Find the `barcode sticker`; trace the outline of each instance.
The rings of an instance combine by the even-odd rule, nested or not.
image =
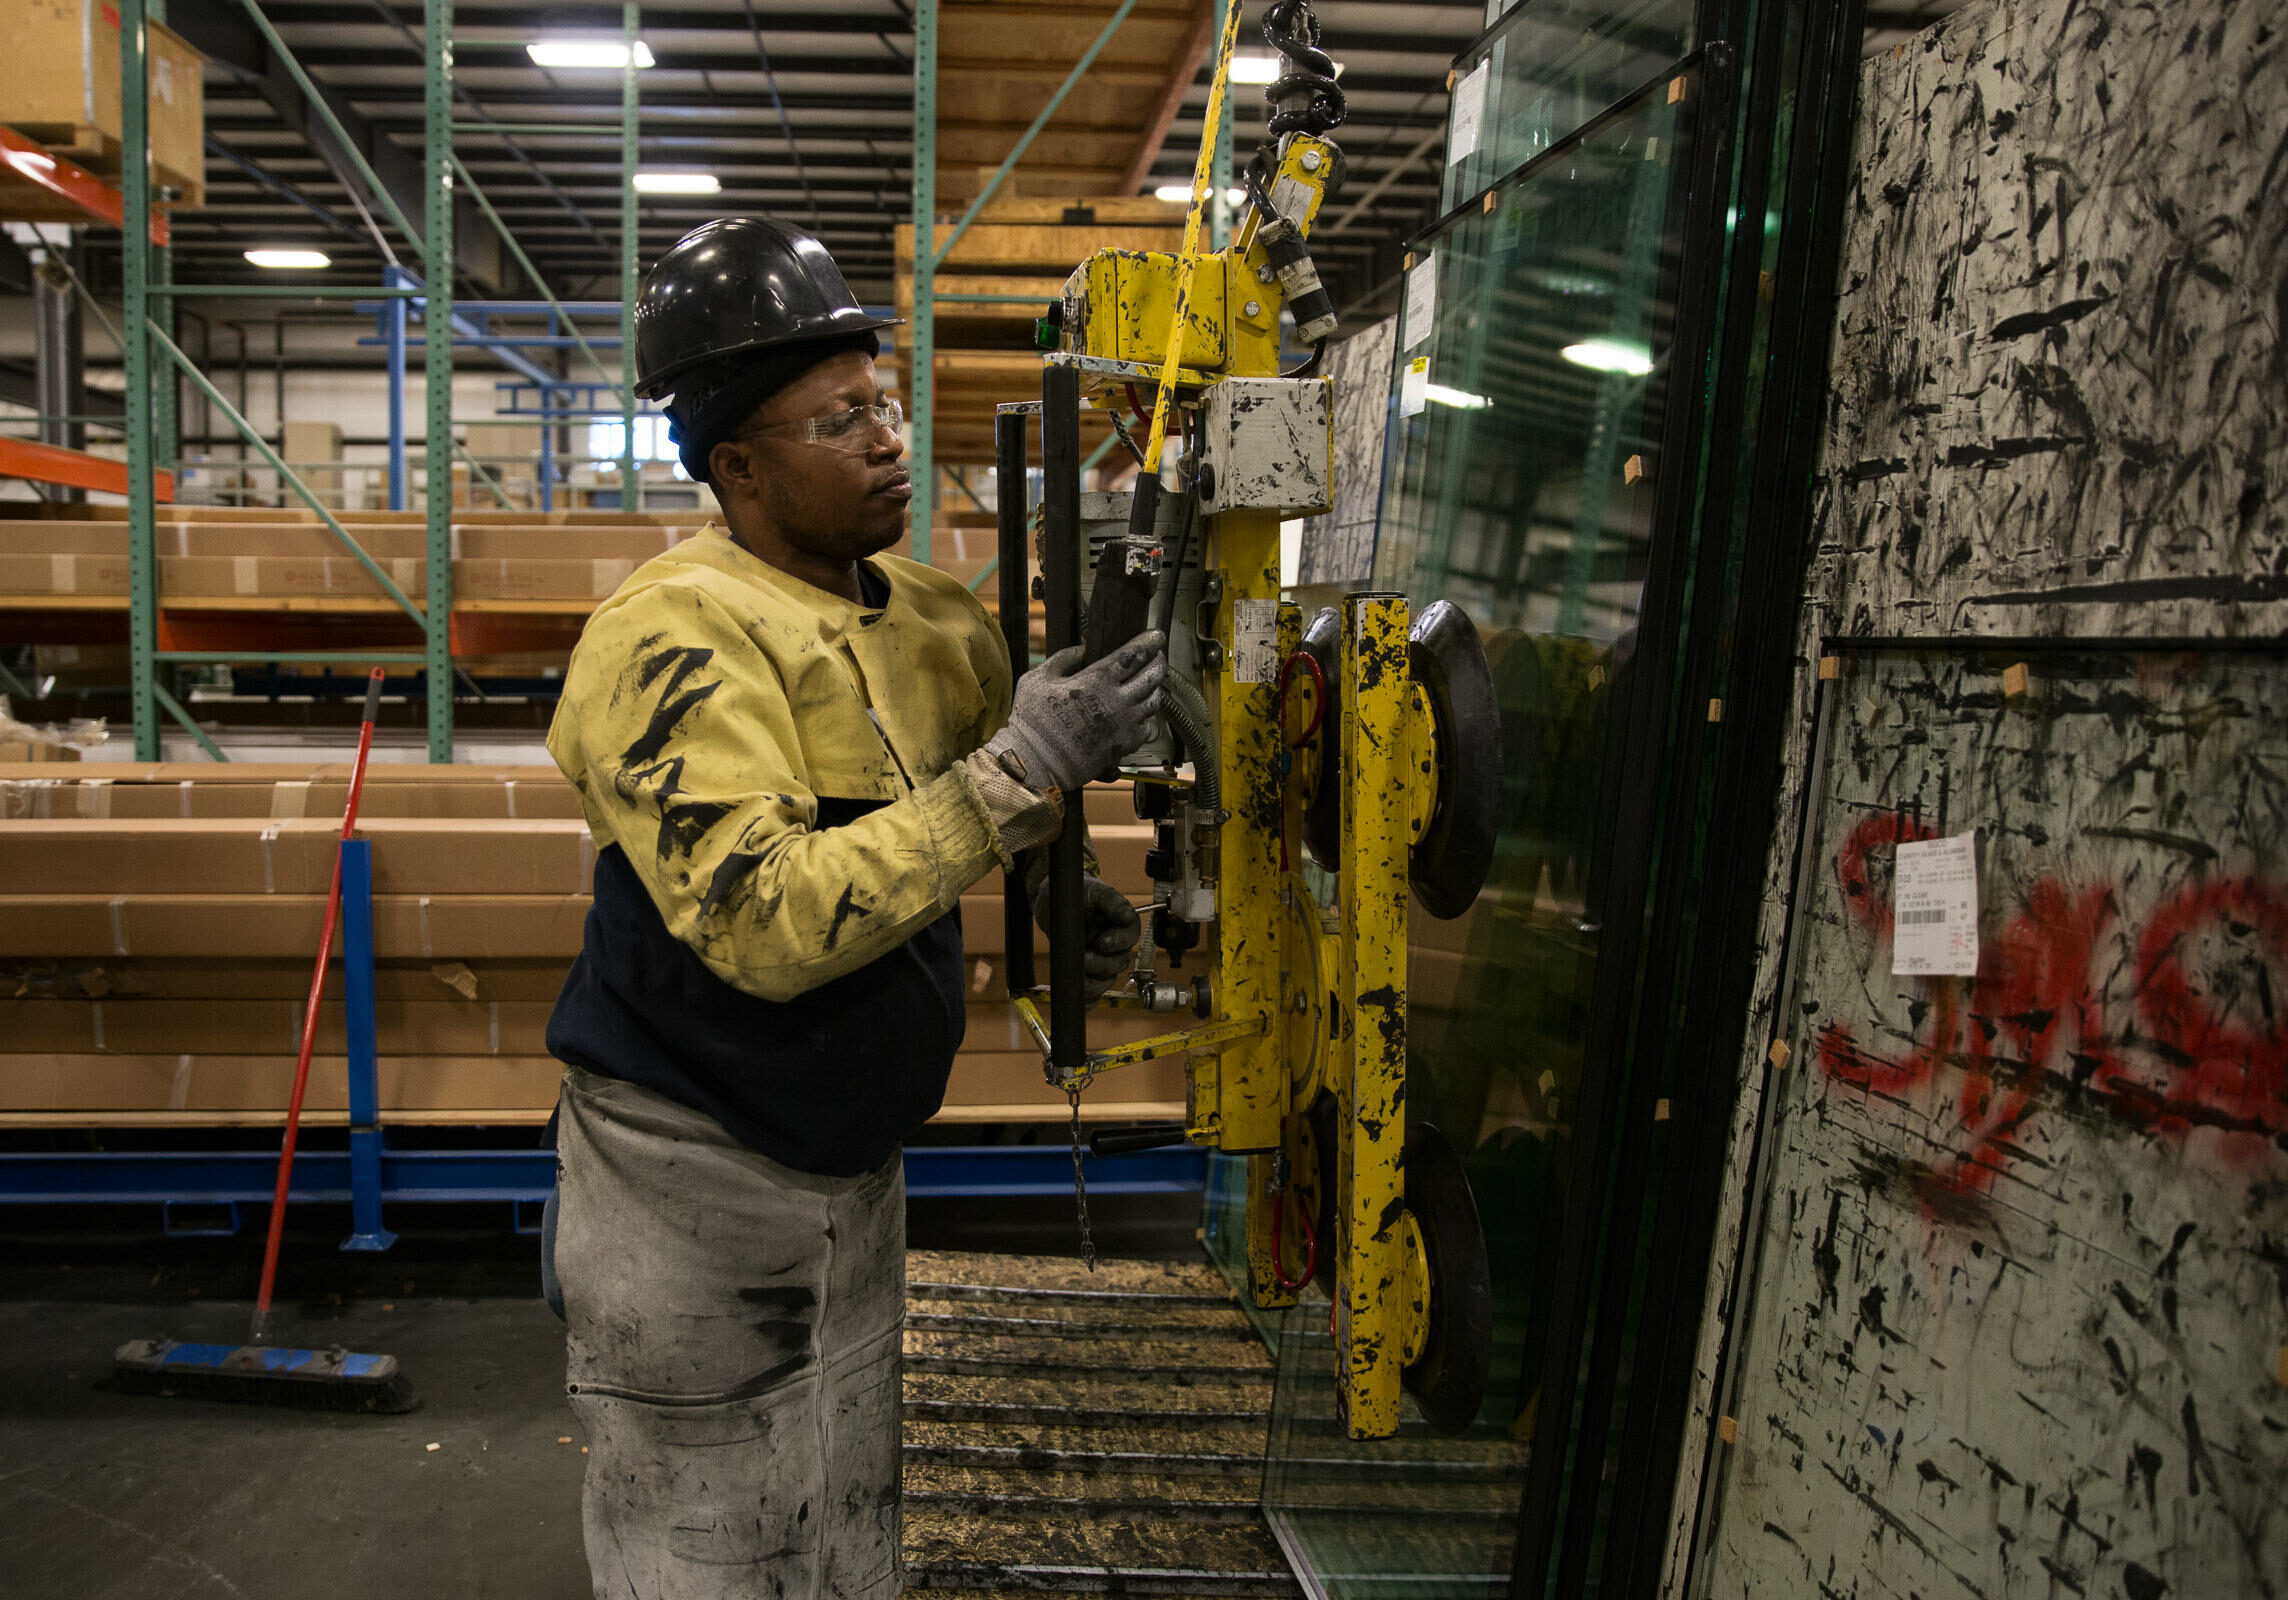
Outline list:
[[[1410,352],[1430,338],[1435,326],[1437,279],[1436,256],[1430,253],[1408,270],[1405,282],[1406,307],[1401,350]]]
[[[1897,976],[1976,975],[1979,956],[1975,832],[1945,838],[1901,843],[1896,849],[1893,973]]]

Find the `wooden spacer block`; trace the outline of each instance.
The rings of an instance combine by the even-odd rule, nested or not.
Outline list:
[[[1403,256],[1403,270],[1409,272],[1413,270],[1416,264],[1416,257],[1411,251]]]
[[[1633,454],[1624,461],[1623,470],[1624,483],[1631,486],[1645,476],[1645,466],[1642,454]]]
[[[1688,80],[1681,75],[1671,79],[1668,85],[1667,103],[1673,105],[1681,102],[1686,98],[1688,87]]]
[[[1841,657],[1833,655],[1824,655],[1818,659],[1817,677],[1822,681],[1834,681],[1840,678]]]
[[[1482,209],[1484,213],[1490,214],[1496,210],[1498,203],[1498,193],[1490,189],[1484,197]]]
[[[1656,1101],[1652,1118],[1656,1122],[1664,1122],[1671,1119],[1671,1101],[1664,1096]]]
[[[1792,1055],[1791,1047],[1782,1039],[1774,1039],[1767,1053],[1767,1058],[1774,1069],[1783,1070],[1787,1067]]]
[[[2002,675],[2003,691],[2006,697],[2013,697],[2027,692],[2029,681],[2029,670],[2027,664],[2020,662],[2006,667]]]
[[[1450,93],[1458,80],[1459,74],[1459,68],[1450,68],[1445,81],[1445,88]]]
[[[1739,1432],[1737,1421],[1728,1416],[1720,1416],[1717,1423],[1718,1436],[1726,1445],[1737,1445]]]
[[[1553,1093],[1557,1083],[1556,1077],[1553,1071],[1545,1069],[1538,1079],[1538,1087],[1542,1095],[1546,1097]]]
[[[1721,723],[1723,710],[1723,701],[1719,698],[1712,698],[1708,705],[1708,716],[1707,720],[1711,723]]]

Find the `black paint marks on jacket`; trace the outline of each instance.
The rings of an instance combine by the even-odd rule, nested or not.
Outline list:
[[[691,685],[691,678],[711,662],[714,650],[702,647],[668,647],[638,657],[630,671],[638,691],[647,691],[659,684],[658,699],[643,733],[622,753],[622,764],[631,767],[647,765],[659,759],[681,721],[722,686],[719,678]]]
[[[862,918],[872,914],[871,909],[856,902],[854,886],[846,886],[835,907],[825,941],[825,947],[829,952],[835,948],[844,923],[854,917]]]
[[[626,788],[633,789],[648,786],[661,818],[654,851],[663,865],[675,857],[688,857],[712,828],[737,808],[731,803],[684,799],[681,783],[686,758],[678,754],[646,768],[623,770]]]

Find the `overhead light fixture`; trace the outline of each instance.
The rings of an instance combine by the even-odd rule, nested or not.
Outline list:
[[[1235,83],[1267,86],[1276,80],[1281,70],[1281,57],[1273,55],[1234,54],[1230,66],[1230,80]]]
[[[639,193],[682,195],[712,195],[721,192],[721,182],[715,174],[703,172],[650,171],[636,173],[633,183]]]
[[[1477,410],[1490,408],[1494,403],[1491,398],[1470,393],[1439,384],[1428,384],[1424,390],[1424,397],[1429,401],[1458,409]]]
[[[630,56],[625,40],[560,38],[535,41],[527,46],[527,54],[535,64],[546,68],[619,70],[627,66]],[[654,58],[646,42],[639,40],[634,43],[634,65],[640,69],[655,66]]]
[[[321,269],[331,266],[330,257],[322,251],[310,249],[274,248],[258,248],[244,251],[244,258],[253,266],[269,269]]]
[[[1191,185],[1183,183],[1159,185],[1154,191],[1154,197],[1160,201],[1173,204],[1188,205],[1192,197]],[[1244,188],[1233,186],[1224,191],[1227,204],[1235,207],[1245,204],[1247,196]]]
[[[1651,373],[1654,364],[1649,350],[1642,346],[1609,339],[1593,339],[1564,347],[1560,353],[1569,362],[1595,371],[1641,377]]]

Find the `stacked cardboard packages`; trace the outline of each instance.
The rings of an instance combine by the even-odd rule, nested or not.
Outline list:
[[[334,857],[346,766],[101,763],[59,777],[55,766],[0,765],[0,1124],[266,1124],[282,1120]],[[559,1067],[545,1052],[545,1022],[580,942],[591,891],[594,849],[571,789],[551,768],[383,766],[369,768],[359,832],[373,843],[380,1093],[385,1123],[540,1123],[554,1103]],[[961,905],[968,938],[969,1026],[944,1113],[950,1120],[1028,1120],[1064,1114],[1003,995],[1000,876],[991,873]],[[1148,829],[1132,821],[1125,789],[1092,792],[1090,814],[1106,877],[1141,900]],[[1089,1095],[1093,1118],[1176,1115],[1184,1093],[1179,1060],[1123,1069]],[[346,1027],[338,963],[322,1010],[308,1106],[317,1122],[346,1122]],[[1183,1020],[1122,1013],[1094,1020],[1098,1043],[1165,1031]]]

